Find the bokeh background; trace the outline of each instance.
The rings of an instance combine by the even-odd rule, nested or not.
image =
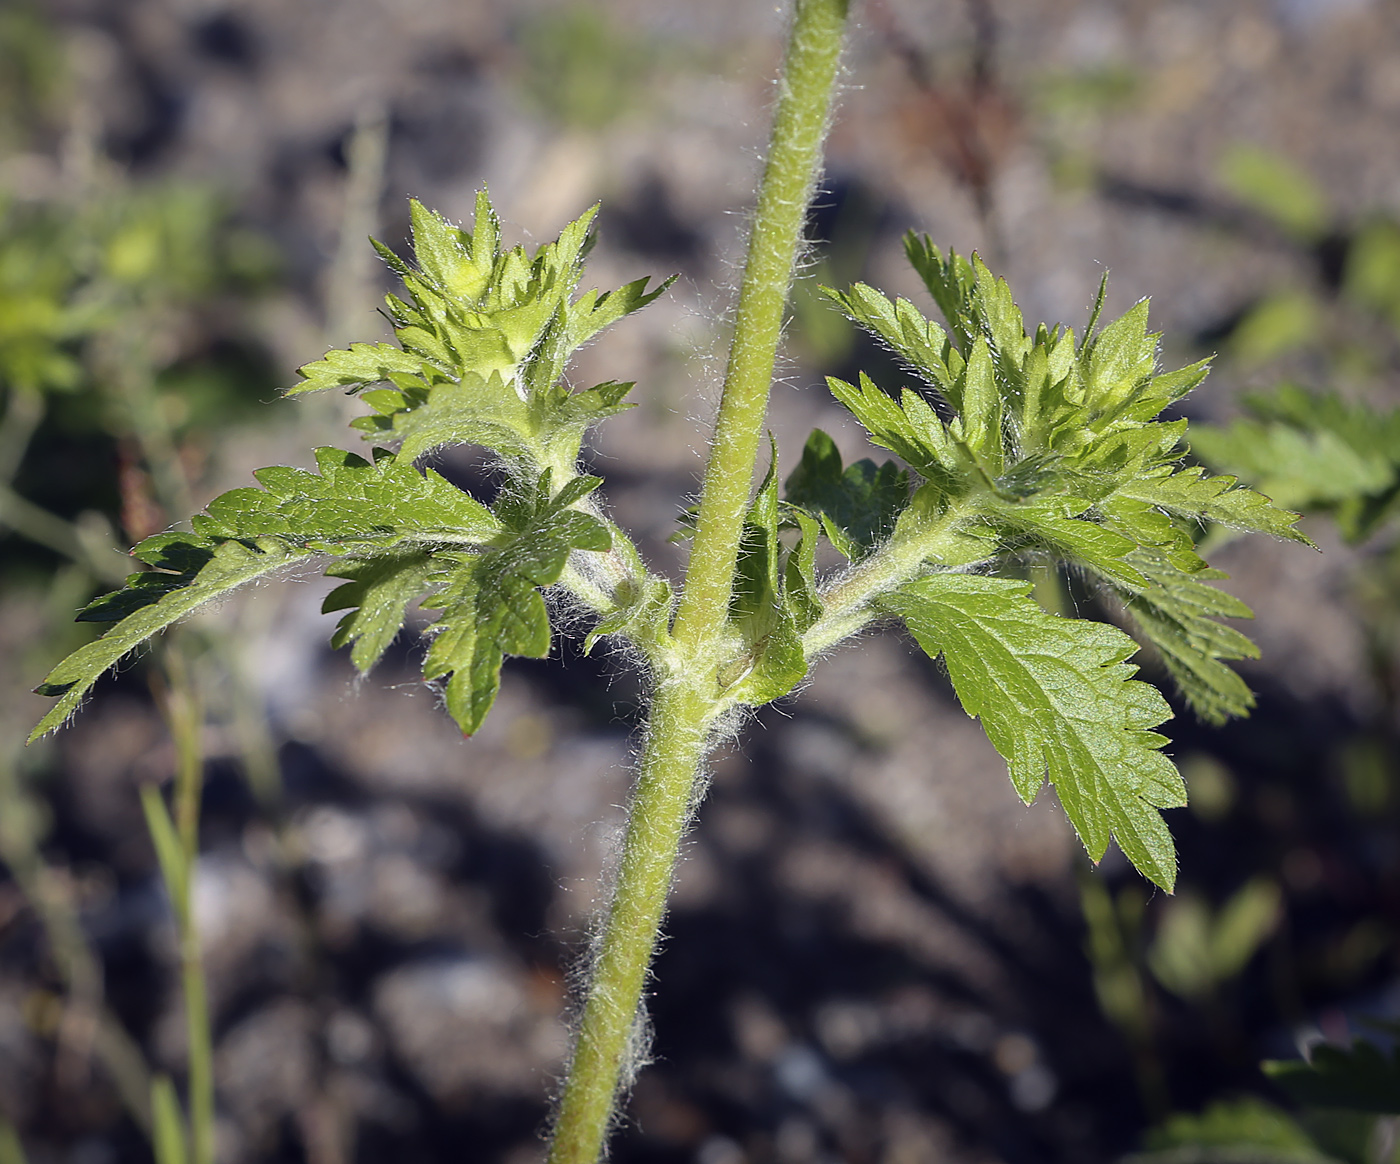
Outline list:
[[[714,762],[711,791],[685,849],[650,1008],[655,1062],[635,1085],[612,1158],[620,1162],[912,1164],[1225,1158],[1387,1161],[1396,1149],[1391,1120],[1294,1108],[1257,1065],[1400,1016],[1400,804],[1397,788],[1400,596],[1393,521],[1348,522],[1336,503],[1395,491],[1400,435],[1383,417],[1400,399],[1400,7],[1391,0],[859,0],[829,157],[770,421],[790,466],[813,425],[831,432],[849,460],[869,450],[821,381],[863,368],[891,388],[901,372],[822,304],[813,283],[862,280],[927,302],[902,260],[901,234],[914,227],[1006,274],[1029,319],[1082,325],[1104,270],[1115,313],[1148,294],[1168,364],[1219,353],[1215,373],[1185,408],[1194,421],[1229,423],[1247,394],[1295,384],[1370,405],[1391,453],[1301,431],[1281,443],[1270,480],[1322,549],[1216,537],[1229,588],[1257,610],[1256,715],[1214,730],[1181,712],[1169,728],[1194,804],[1169,815],[1182,852],[1178,894],[1156,893],[1112,853],[1094,872],[1048,792],[1028,810],[938,670],[897,636],[872,637],[826,661],[803,692],[763,711]],[[315,443],[357,448],[353,400],[278,398],[326,347],[388,334],[374,304],[391,283],[364,238],[405,247],[410,195],[459,220],[486,183],[514,241],[540,244],[596,199],[603,205],[588,286],[679,272],[671,292],[581,354],[574,381],[636,380],[638,407],[602,428],[588,454],[615,514],[658,567],[677,575],[685,551],[668,540],[696,487],[783,35],[783,6],[662,0],[0,0],[0,1005],[0,1159],[104,1164],[151,1159],[139,1114],[151,1070],[182,1074],[186,1056],[173,923],[137,795],[174,771],[161,672],[138,661],[108,679],[70,730],[27,750],[21,741],[46,704],[28,690],[91,630],[71,614],[130,568],[119,552],[269,464],[307,465]],[[477,738],[465,742],[414,673],[419,645],[406,635],[367,681],[327,647],[326,580],[296,576],[200,617],[182,632],[202,707],[206,786],[196,893],[215,1027],[220,1161],[532,1162],[567,1047],[567,987],[617,841],[641,709],[624,661],[562,641],[550,661],[508,661],[500,701]],[[465,451],[438,464],[457,483],[490,494],[492,467]],[[1092,611],[1097,598],[1066,578],[1063,594]]]

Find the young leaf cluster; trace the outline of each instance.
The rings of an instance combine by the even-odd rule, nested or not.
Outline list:
[[[870,331],[896,355],[914,381],[894,398],[863,374],[856,384],[830,379],[830,388],[879,446],[892,450],[912,471],[865,461],[844,468],[829,436],[815,432],[788,484],[788,502],[816,522],[853,567],[822,590],[823,616],[806,634],[814,650],[872,617],[896,614],[930,656],[944,656],[958,695],[1008,761],[1014,784],[1028,802],[1047,776],[1092,856],[1101,856],[1111,834],[1144,874],[1169,887],[1175,874],[1171,840],[1156,809],[1185,803],[1181,779],[1159,750],[1165,740],[1152,730],[1170,715],[1166,702],[1125,663],[1138,644],[1116,628],[1047,615],[1028,598],[1028,583],[981,576],[1045,559],[1066,563],[1114,595],[1126,626],[1156,650],[1190,706],[1211,722],[1248,712],[1253,696],[1227,662],[1257,653],[1248,639],[1220,619],[1249,616],[1246,606],[1212,585],[1221,578],[1196,552],[1196,539],[1207,522],[1303,541],[1292,515],[1229,476],[1213,476],[1183,463],[1185,423],[1158,417],[1206,377],[1206,361],[1162,374],[1144,300],[1101,329],[1104,287],[1082,337],[1063,327],[1027,329],[1006,285],[975,256],[970,261],[910,235],[907,255],[943,314],[945,326],[929,319],[909,300],[892,300],[863,283],[828,295],[851,320]]]
[[[345,611],[333,637],[362,672],[372,668],[399,632],[413,603],[437,613],[424,663],[425,678],[442,682],[448,709],[466,733],[476,732],[495,697],[504,655],[546,656],[552,632],[541,589],[559,582],[573,555],[611,556],[613,565],[583,595],[621,625],[643,599],[655,606],[658,588],[638,569],[635,552],[586,500],[601,481],[578,474],[576,463],[584,430],[619,410],[629,385],[612,383],[574,392],[562,380],[569,355],[607,326],[654,299],[666,285],[648,291],[645,279],[608,293],[578,293],[592,210],[535,253],[501,247],[499,222],[484,192],[478,197],[473,231],[461,230],[416,202],[412,206],[415,266],[375,244],[403,281],[406,297],[387,296],[398,344],[353,344],[301,369],[305,378],[292,393],[342,386],[361,393],[371,412],[353,423],[375,444],[371,461],[332,447],[316,451],[319,473],[277,465],[254,473],[260,487],[229,490],[192,519],[191,531],[162,533],[138,545],[132,554],[150,568],[84,610],[81,620],[114,623],[105,635],[61,662],[38,690],[59,699],[35,730],[35,737],[62,724],[100,675],[155,632],[248,582],[311,558],[323,559],[328,574],[347,580],[326,599],[326,611]],[[503,458],[507,480],[489,508],[414,459],[446,444],[483,444]]]

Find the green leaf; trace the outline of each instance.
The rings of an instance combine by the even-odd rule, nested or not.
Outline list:
[[[949,344],[947,335],[939,325],[926,319],[909,300],[902,299],[892,302],[878,291],[864,284],[857,284],[845,293],[822,287],[821,292],[836,303],[848,318],[864,327],[879,338],[917,374],[931,386],[943,393],[955,409],[962,405],[954,384],[954,373],[949,369],[945,357]]]
[[[1147,586],[1148,581],[1133,562],[1131,556],[1137,545],[1133,540],[1092,519],[1089,503],[1085,499],[1063,494],[1057,495],[1047,491],[1025,502],[996,504],[988,508],[1013,531],[1020,531],[1028,543],[1048,548],[1061,558],[1086,565],[1112,580],[1133,587]]]
[[[1144,299],[1086,343],[1081,362],[1090,407],[1099,412],[1115,413],[1131,400],[1152,377],[1155,367],[1158,336],[1146,332],[1149,301]]]
[[[1400,1047],[1385,1053],[1369,1040],[1356,1038],[1349,1049],[1323,1043],[1313,1046],[1308,1063],[1300,1060],[1266,1061],[1261,1065],[1265,1074],[1296,1102],[1318,1107],[1337,1108],[1387,1115],[1400,1114]]]
[[[970,716],[980,717],[989,739],[1007,761],[1015,789],[1028,804],[1048,777],[1092,859],[1101,859],[1111,836],[1146,877],[1170,891],[1176,876],[1175,846],[1158,810],[1185,805],[1185,787],[1177,771],[1160,750],[1166,739],[1151,730],[1171,716],[1169,707],[1152,686],[1132,679],[1136,668],[1124,662],[1138,649],[1130,637],[1106,625],[1048,615],[1028,597],[1029,582],[941,573],[904,585],[884,603],[904,620],[919,644],[932,658],[944,655],[957,695]]]
[[[817,545],[822,525],[804,510],[785,505],[779,508],[784,517],[797,525],[800,531],[800,541],[787,555],[784,565],[783,582],[783,597],[798,633],[803,633],[819,620],[824,610],[818,587],[815,561]]]
[[[950,432],[954,439],[964,440],[988,475],[992,477],[1000,476],[1003,469],[1002,429],[1003,401],[1001,389],[994,378],[991,354],[985,337],[979,336],[974,342],[971,353],[959,379],[959,396],[962,402],[960,413],[950,426]]]
[[[502,524],[489,510],[431,470],[422,475],[410,464],[383,453],[373,464],[337,448],[316,450],[321,475],[283,466],[260,469],[254,474],[264,488],[233,489],[217,498],[193,520],[194,534],[166,533],[144,540],[132,553],[156,569],[131,576],[125,589],[96,600],[78,616],[83,620],[116,623],[105,635],[68,656],[37,690],[60,699],[35,729],[31,740],[62,724],[101,675],[142,642],[204,604],[223,597],[231,590],[315,553],[367,555],[397,550],[408,555],[446,548],[466,548],[490,543],[502,534]],[[356,640],[356,664],[369,665],[388,643],[384,593],[367,594],[371,607],[343,621],[338,641]]]
[[[352,423],[371,439],[401,441],[401,457],[408,460],[443,445],[476,443],[539,469],[572,469],[586,428],[618,412],[626,388],[613,384],[574,393],[561,381],[570,355],[604,328],[655,300],[674,280],[653,287],[643,278],[611,292],[578,292],[596,206],[564,228],[557,240],[530,254],[522,247],[502,251],[499,222],[484,190],[478,193],[473,230],[465,232],[416,201],[411,202],[414,264],[406,262],[378,243],[376,248],[403,281],[406,298],[386,297],[398,344],[354,345],[302,369],[306,381],[293,391],[392,382],[394,389],[377,389],[363,394],[372,411]]]
[[[719,688],[731,701],[759,707],[788,693],[806,675],[805,657],[796,620],[783,592],[783,564],[779,536],[780,503],[778,499],[777,450],[770,433],[771,458],[769,468],[746,517],[741,537],[729,620],[742,645],[738,654],[719,674]]]
[[[368,559],[348,561],[326,570],[328,576],[351,579],[331,592],[323,602],[322,613],[350,610],[340,621],[330,642],[333,649],[352,644],[351,660],[362,675],[371,670],[402,628],[407,605],[425,593],[429,576],[438,568],[430,552],[421,549],[387,554]]]
[[[1311,541],[1295,527],[1300,515],[1275,505],[1269,497],[1238,485],[1238,478],[1231,476],[1207,476],[1203,469],[1194,468],[1157,476],[1146,476],[1125,482],[1116,489],[1117,495],[1145,502],[1169,513],[1202,521],[1209,521],[1239,529],[1264,533],[1309,545]]]
[[[924,401],[913,392],[905,390],[900,403],[896,403],[861,372],[858,388],[836,378],[828,378],[827,383],[834,396],[851,411],[866,429],[872,442],[896,453],[926,478],[950,486],[965,468],[943,423]]]
[[[286,391],[292,395],[338,387],[355,387],[388,381],[393,374],[418,374],[423,371],[425,362],[422,357],[385,343],[355,343],[347,350],[334,350],[318,361],[302,366],[299,370],[304,380]]]
[[[446,678],[446,706],[465,734],[476,733],[498,694],[504,656],[546,657],[551,641],[550,621],[539,589],[559,581],[572,550],[607,551],[612,539],[603,523],[592,516],[569,508],[601,483],[597,477],[575,478],[554,495],[548,470],[537,481],[513,480],[502,490],[495,512],[510,533],[493,548],[474,555],[439,554],[443,569],[432,577],[437,589],[422,607],[442,612],[428,632],[434,636],[424,662],[424,677],[429,680]]]
[[[1198,718],[1217,725],[1232,717],[1247,715],[1256,704],[1251,690],[1224,661],[1259,657],[1258,648],[1242,633],[1215,620],[1222,618],[1252,618],[1252,612],[1243,602],[1208,583],[1228,576],[1217,570],[1205,569],[1187,575],[1146,551],[1133,554],[1133,562],[1153,585],[1125,597],[1126,608],[1139,632],[1160,652],[1163,663]]]
[[[818,428],[809,436],[801,461],[785,483],[786,501],[821,517],[828,525],[833,543],[849,560],[861,557],[891,534],[897,517],[909,498],[909,476],[890,461],[878,466],[867,458],[843,468],[841,454],[830,436]]]
[[[225,542],[213,547],[175,543],[171,539],[189,535],[159,535],[137,547],[138,555],[159,565],[178,544],[183,562],[192,559],[200,564],[175,578],[178,585],[166,591],[164,582],[142,588],[142,598],[156,598],[127,612],[104,636],[83,646],[59,663],[35,692],[59,699],[30,734],[30,742],[61,726],[76,709],[96,681],[112,666],[141,643],[206,603],[222,598],[235,588],[279,570],[304,557],[309,552],[272,537]]]
[[[976,273],[972,264],[951,250],[946,257],[927,235],[920,237],[911,231],[904,237],[906,256],[920,277],[948,323],[956,347],[966,355],[980,330],[973,320],[973,305],[976,283]]]
[[[973,312],[980,323],[984,338],[989,342],[1001,380],[1006,384],[1011,398],[1021,398],[1025,389],[1024,368],[1032,344],[1026,335],[1022,313],[1015,303],[1006,281],[993,275],[979,256],[974,254],[972,261],[975,281]]]
[[[411,462],[378,451],[375,464],[337,448],[320,448],[315,453],[321,475],[283,466],[260,469],[254,472],[263,489],[235,489],[218,497],[192,523],[197,534],[206,539],[280,536],[297,546],[329,553],[347,553],[369,548],[384,549],[400,544],[458,546],[481,544],[497,534],[501,526],[486,508],[432,470],[420,474]]]
[[[1278,1108],[1254,1097],[1211,1103],[1201,1114],[1175,1112],[1160,1126],[1149,1131],[1144,1140],[1149,1151],[1126,1157],[1125,1164],[1311,1164],[1338,1164],[1323,1152],[1294,1118]]]

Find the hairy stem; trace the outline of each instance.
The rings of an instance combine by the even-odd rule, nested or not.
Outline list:
[[[944,512],[909,535],[899,530],[889,543],[823,588],[821,595],[824,614],[803,635],[804,653],[809,660],[861,630],[879,615],[873,603],[882,595],[919,576],[929,562],[946,561],[956,550],[960,529],[976,510],[976,498],[964,498],[948,505]]]
[[[703,757],[710,701],[688,684],[663,685],[654,702],[639,778],[630,808],[627,835],[610,913],[597,950],[587,1001],[554,1134],[549,1164],[591,1164],[599,1157],[620,1086],[625,1083],[639,1003],[669,889],[680,840],[691,811],[695,773]]]
[[[747,510],[785,305],[807,205],[818,169],[847,10],[847,0],[797,0],[784,65],[781,91],[757,206],[723,393],[703,485],[698,523],[673,637],[658,665],[656,694],[610,910],[599,943],[572,1063],[554,1130],[549,1164],[594,1164],[600,1155],[631,1052],[639,1005],[672,878],[680,841],[693,808],[696,777],[704,758],[709,728],[722,706],[714,677],[721,658],[713,646],[723,639],[744,516]]]
[[[674,633],[680,646],[693,649],[714,640],[727,615],[744,515],[748,506],[786,301],[808,202],[818,171],[847,9],[847,0],[797,0],[767,161],[758,200],[719,411],[703,481],[697,526]]]

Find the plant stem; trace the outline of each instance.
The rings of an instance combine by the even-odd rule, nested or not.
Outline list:
[[[206,988],[193,900],[199,850],[198,828],[203,775],[203,753],[200,739],[203,717],[195,683],[179,644],[173,644],[165,656],[171,686],[166,699],[166,714],[176,751],[174,822],[186,871],[180,887],[172,886],[178,929],[182,984],[187,1022],[189,1115],[192,1164],[214,1164],[214,1113],[212,1043]]]
[[[695,773],[703,757],[710,703],[689,684],[677,683],[661,687],[654,702],[639,778],[630,808],[627,836],[609,917],[596,952],[590,989],[553,1138],[549,1164],[591,1164],[599,1157],[620,1084],[625,1081],[640,998],[669,888],[681,836],[691,814]]]
[[[655,653],[655,697],[608,918],[598,944],[582,1020],[551,1144],[550,1164],[593,1164],[599,1158],[620,1088],[631,1064],[638,1009],[671,882],[679,845],[694,806],[696,777],[704,758],[710,726],[722,707],[715,683],[743,521],[747,509],[785,305],[807,205],[818,168],[849,0],[797,0],[784,63],[781,91],[757,205],[722,398],[704,480],[696,534],[671,641]]]
[[[780,97],[758,200],[719,411],[704,477],[696,531],[673,635],[681,647],[694,649],[716,641],[727,614],[744,514],[748,506],[786,301],[809,198],[815,183],[848,6],[847,0],[797,0],[782,76]]]

